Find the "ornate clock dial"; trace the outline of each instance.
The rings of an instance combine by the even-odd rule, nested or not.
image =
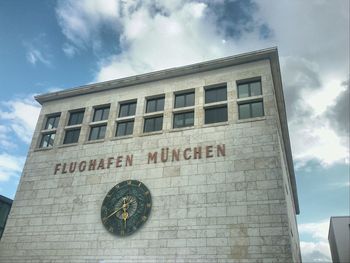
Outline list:
[[[150,192],[144,184],[136,180],[127,180],[115,185],[108,193],[103,201],[101,209],[101,219],[104,226],[111,233],[120,236],[127,236],[132,234],[143,225],[146,220],[148,219],[152,205]]]

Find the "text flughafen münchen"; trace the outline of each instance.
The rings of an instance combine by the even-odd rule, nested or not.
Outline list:
[[[225,148],[225,144],[220,144],[215,146],[211,145],[204,146],[190,147],[183,149],[170,149],[166,147],[161,149],[160,151],[150,152],[145,156],[145,160],[148,164],[153,163],[164,162],[175,162],[183,160],[197,159],[219,157],[224,157],[226,154]],[[109,169],[114,168],[119,168],[125,166],[133,166],[133,154],[128,154],[126,155],[120,155],[116,157],[110,157],[104,158],[69,162],[57,163],[54,168],[54,174],[64,174],[71,173],[88,171]]]

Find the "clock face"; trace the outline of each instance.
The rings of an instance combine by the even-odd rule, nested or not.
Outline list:
[[[132,234],[143,225],[146,220],[148,219],[152,205],[150,192],[144,184],[136,180],[127,180],[115,185],[108,193],[103,201],[101,209],[101,219],[104,226],[111,233],[120,236],[127,236]]]

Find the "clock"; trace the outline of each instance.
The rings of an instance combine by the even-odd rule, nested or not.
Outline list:
[[[143,183],[136,180],[127,180],[115,185],[107,194],[103,201],[101,209],[101,219],[104,226],[110,233],[119,236],[129,236],[139,229],[148,219],[151,209],[152,204],[150,191],[148,189]]]

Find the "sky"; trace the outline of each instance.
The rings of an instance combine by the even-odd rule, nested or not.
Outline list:
[[[0,0],[0,194],[10,198],[14,197],[38,115],[41,106],[33,99],[34,95],[80,86],[86,84],[174,67],[276,46],[279,51],[282,76],[301,213],[297,216],[303,262],[331,262],[328,240],[329,217],[349,214],[349,0],[275,0],[190,0],[186,1],[180,0],[33,0],[29,1],[13,0]]]

